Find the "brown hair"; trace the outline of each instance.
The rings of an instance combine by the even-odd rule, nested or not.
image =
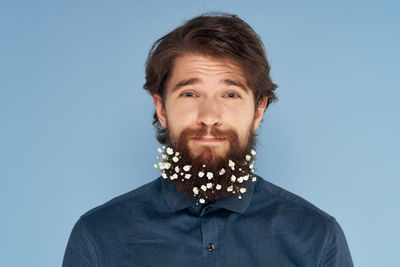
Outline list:
[[[223,13],[207,13],[191,19],[171,32],[156,41],[151,48],[146,64],[146,82],[143,87],[152,95],[157,94],[163,97],[165,84],[173,67],[174,62],[177,57],[187,53],[196,53],[214,57],[230,59],[239,64],[243,70],[246,76],[248,85],[253,91],[257,106],[264,97],[268,97],[268,101],[267,106],[278,99],[274,92],[277,87],[272,81],[270,77],[270,68],[265,53],[263,43],[255,31],[245,22],[235,15]],[[164,144],[166,140],[167,131],[161,126],[156,113],[154,113],[153,124],[157,131],[157,138],[159,142]]]

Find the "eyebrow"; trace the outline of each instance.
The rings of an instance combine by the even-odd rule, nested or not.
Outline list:
[[[194,85],[192,84],[200,83],[200,79],[196,78],[189,78],[191,79],[184,80],[177,83],[173,88],[171,92],[173,92],[181,88],[182,87],[189,85]]]
[[[194,84],[201,83],[201,80],[197,78],[191,78],[189,79],[180,81],[174,86],[171,92],[174,92],[185,86]],[[246,92],[247,94],[248,92],[248,88],[242,83],[241,82],[229,79],[225,79],[221,81],[223,84],[236,86],[240,88]]]
[[[227,85],[231,85],[239,87],[247,93],[248,93],[248,88],[242,83],[241,82],[229,79],[225,79],[224,78],[223,83]]]

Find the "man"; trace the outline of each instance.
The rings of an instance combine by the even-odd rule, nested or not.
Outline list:
[[[143,186],[90,211],[81,217],[73,229],[64,258],[63,266],[287,266],[353,266],[344,235],[335,219],[301,198],[268,182],[254,174],[255,144],[255,131],[262,120],[265,108],[276,99],[274,92],[277,86],[271,81],[268,64],[261,41],[252,28],[236,16],[227,14],[202,15],[192,19],[157,41],[150,52],[146,67],[146,82],[144,86],[153,97],[155,107],[154,124],[158,130],[157,139],[163,144],[160,150],[160,162],[154,166],[160,169],[161,177]]]

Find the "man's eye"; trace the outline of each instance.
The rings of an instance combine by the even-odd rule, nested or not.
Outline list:
[[[182,96],[187,97],[193,97],[196,95],[194,93],[190,92],[184,92],[182,95]]]
[[[232,93],[227,93],[226,96],[228,98],[239,98],[240,96],[236,93],[230,92]]]

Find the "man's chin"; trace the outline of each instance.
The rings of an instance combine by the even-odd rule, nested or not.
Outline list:
[[[193,197],[197,199],[202,203],[206,201],[212,202],[222,198],[237,196],[240,198],[240,194],[246,191],[245,186],[248,180],[252,180],[252,176],[254,160],[253,156],[256,155],[252,151],[254,143],[254,134],[250,132],[246,145],[241,146],[238,136],[233,130],[221,132],[211,131],[211,135],[224,139],[224,141],[212,140],[211,141],[193,140],[192,136],[204,136],[208,133],[203,129],[202,131],[184,130],[178,138],[171,140],[168,138],[166,153],[162,155],[163,164],[159,164],[164,179],[169,178],[173,183],[177,191],[182,193],[190,198]]]
[[[193,158],[202,162],[203,164],[210,165],[218,159],[226,159],[227,161],[226,156],[227,152],[220,148],[218,148],[214,146],[200,146],[202,147],[198,147],[195,149],[190,148],[189,150],[192,157]]]

